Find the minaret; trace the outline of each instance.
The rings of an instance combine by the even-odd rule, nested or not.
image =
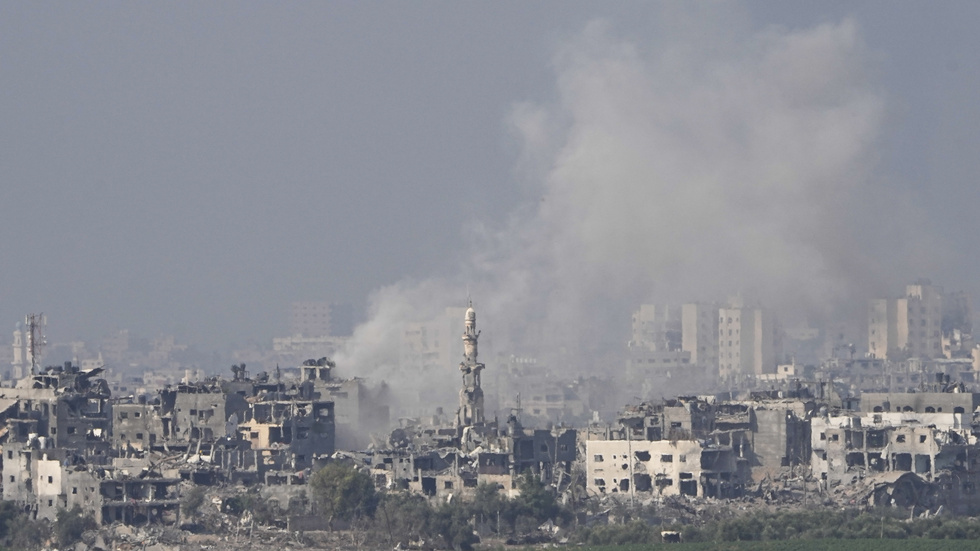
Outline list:
[[[464,351],[464,358],[459,367],[462,374],[462,387],[460,391],[460,405],[457,415],[456,425],[460,427],[476,425],[480,425],[485,422],[484,413],[484,398],[481,386],[480,373],[485,366],[477,361],[479,333],[476,329],[476,315],[471,302],[464,317],[464,332],[462,336]]]

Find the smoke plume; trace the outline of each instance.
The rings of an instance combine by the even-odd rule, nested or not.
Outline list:
[[[630,312],[640,303],[722,300],[738,291],[753,296],[790,318],[827,316],[834,306],[866,298],[886,267],[877,251],[901,241],[901,230],[885,220],[907,213],[898,201],[883,200],[883,184],[874,180],[877,144],[885,113],[885,100],[874,84],[871,58],[852,20],[800,30],[772,29],[749,33],[721,32],[722,24],[695,25],[653,45],[617,39],[607,22],[592,22],[581,34],[558,48],[554,59],[555,93],[553,102],[516,104],[508,121],[522,147],[518,172],[527,178],[531,200],[501,225],[483,221],[469,228],[471,254],[452,281],[432,280],[380,289],[371,300],[371,319],[357,330],[340,363],[367,375],[395,375],[400,326],[455,303],[469,289],[476,303],[483,333],[493,335],[495,352],[535,355],[553,369],[590,370],[603,343],[627,341]]]

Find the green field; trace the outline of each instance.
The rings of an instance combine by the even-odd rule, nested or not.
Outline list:
[[[894,539],[817,539],[809,540],[719,542],[705,542],[674,544],[658,544],[607,546],[574,546],[573,549],[593,551],[767,551],[945,551],[976,550],[980,549],[980,540]]]

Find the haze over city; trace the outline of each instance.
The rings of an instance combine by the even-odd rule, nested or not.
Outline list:
[[[767,548],[871,548],[883,540],[980,539],[980,341],[977,332],[980,136],[980,3],[879,1],[395,2],[20,3],[0,0],[0,279],[0,548],[94,550],[416,549],[420,551],[678,544],[720,549],[765,539]]]
[[[402,325],[474,299],[495,350],[542,355],[590,351],[628,338],[630,313],[638,303],[720,300],[739,292],[778,310],[788,324],[802,324],[864,314],[864,300],[900,293],[903,284],[920,277],[977,295],[975,254],[978,140],[976,4],[912,4],[897,10],[882,2],[680,4],[504,3],[482,5],[370,3],[135,5],[108,3],[58,6],[6,3],[0,9],[0,151],[3,276],[7,283],[0,314],[11,326],[29,312],[47,313],[49,340],[93,339],[123,328],[147,336],[170,334],[207,350],[285,334],[290,301],[323,300],[352,303],[360,326],[338,362],[362,374],[398,357],[391,340]]]

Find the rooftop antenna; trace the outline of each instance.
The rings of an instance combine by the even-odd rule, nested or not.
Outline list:
[[[46,325],[46,318],[43,314],[29,314],[25,319],[25,324],[28,330],[28,348],[31,360],[31,376],[37,375],[39,359],[46,341],[43,330]]]

